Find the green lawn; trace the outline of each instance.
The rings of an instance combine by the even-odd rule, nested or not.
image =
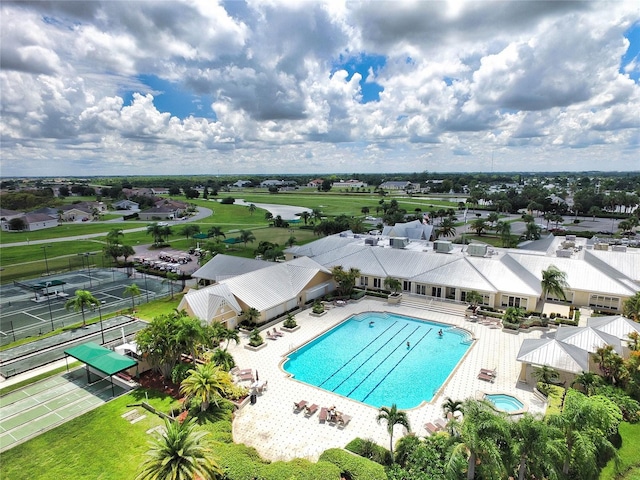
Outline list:
[[[620,459],[620,467],[617,475],[614,460],[609,461],[601,473],[600,480],[612,480],[616,479],[623,480],[636,480],[640,479],[640,455],[638,455],[640,443],[640,424],[632,424],[625,422],[620,424],[619,431],[622,438],[622,445],[618,452]]]
[[[145,227],[149,222],[126,222],[110,223],[98,223],[86,222],[81,224],[75,223],[68,224],[64,223],[54,228],[50,228],[31,232],[3,232],[0,236],[0,243],[5,244],[38,240],[42,240],[72,236],[81,236],[91,234],[104,232],[105,234],[112,229],[116,228],[125,229]]]
[[[120,416],[134,408],[127,406],[145,400],[145,390],[137,390],[121,397],[13,448],[2,454],[2,478],[18,480],[23,479],[59,480],[64,479],[84,479],[117,480],[134,478],[148,446],[149,435],[145,433],[148,429],[163,424],[160,418],[146,411],[141,407],[136,408],[147,417],[133,425]],[[171,398],[149,391],[149,403],[164,411],[168,411],[172,402]]]

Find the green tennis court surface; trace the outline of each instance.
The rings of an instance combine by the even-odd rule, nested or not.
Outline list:
[[[13,392],[0,398],[0,451],[4,451],[19,443],[99,406],[112,398],[111,384],[107,378],[88,384],[85,369],[79,369],[68,373],[46,379]],[[121,395],[125,390],[115,385],[115,396]]]

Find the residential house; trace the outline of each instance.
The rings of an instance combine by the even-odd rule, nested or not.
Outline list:
[[[14,218],[19,218],[23,219],[24,229],[20,231],[35,231],[58,226],[59,224],[57,217],[53,217],[50,215],[43,213],[28,213],[17,216],[13,216],[5,221],[4,216],[0,224],[2,231],[12,231],[10,220]]]
[[[307,183],[307,187],[313,188],[317,188],[321,186],[323,182],[323,180],[321,179],[316,179],[312,180]]]
[[[112,203],[113,207],[117,209],[118,210],[139,210],[139,204],[136,202],[126,199]]]
[[[365,182],[363,182],[356,179],[349,179],[351,180],[344,181],[342,180],[335,182],[332,183],[332,188],[359,188],[366,187],[369,185]]]
[[[386,190],[401,190],[420,191],[420,183],[413,183],[409,181],[387,181],[382,183],[379,187],[379,189]]]

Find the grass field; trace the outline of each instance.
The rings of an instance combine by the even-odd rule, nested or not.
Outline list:
[[[158,417],[137,406],[136,408],[147,417],[133,425],[120,416],[136,407],[127,406],[146,400],[145,390],[137,390],[114,400],[100,407],[11,449],[2,454],[2,478],[18,480],[23,479],[78,479],[118,480],[124,478],[134,478],[148,448],[149,435],[145,433],[148,429],[164,424]],[[148,395],[149,403],[163,411],[169,411],[172,399],[149,390]]]
[[[601,473],[600,480],[612,480],[616,479],[623,480],[640,480],[640,455],[638,455],[640,443],[640,424],[632,424],[624,422],[620,424],[619,431],[622,438],[622,445],[618,452],[620,459],[620,466],[617,474],[614,460],[609,461]]]

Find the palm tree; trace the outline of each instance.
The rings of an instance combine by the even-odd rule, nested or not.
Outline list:
[[[540,233],[541,229],[532,221],[533,222],[527,222],[526,225],[525,234],[525,238],[528,240],[536,240],[540,239]]]
[[[132,314],[135,310],[135,297],[136,297],[141,295],[141,291],[137,284],[133,283],[132,284],[128,286],[124,289],[123,294],[126,296],[131,296],[132,300]]]
[[[453,447],[447,466],[448,476],[452,478],[460,478],[460,465],[466,463],[467,480],[475,479],[475,471],[478,464],[485,468],[494,469],[482,478],[506,478],[501,456],[502,452],[500,444],[507,435],[508,431],[507,423],[503,416],[496,414],[484,401],[466,400],[463,404],[462,410],[464,414],[464,418],[460,428],[459,443]]]
[[[541,383],[545,391],[544,393],[547,393],[551,384],[555,382],[559,377],[558,372],[553,368],[546,365],[542,365],[544,366],[537,368],[533,371],[533,375],[537,381]]]
[[[440,237],[440,236],[444,237],[455,236],[456,234],[455,222],[451,217],[447,217],[441,222],[439,227],[437,231],[437,236]]]
[[[478,236],[481,236],[484,231],[486,230],[487,226],[487,225],[484,219],[479,218],[471,222],[470,227],[470,228],[476,232]]]
[[[256,319],[260,317],[260,313],[256,308],[252,307],[250,307],[242,312],[242,317],[250,323],[254,323]]]
[[[587,371],[583,371],[581,374],[577,375],[571,385],[580,385],[584,390],[587,396],[591,396],[594,392],[596,387],[601,383],[601,377],[593,372]]]
[[[502,242],[502,247],[509,247],[511,243],[511,223],[504,221],[498,221],[496,225],[496,232],[500,235]]]
[[[447,397],[442,405],[443,413],[446,418],[450,417],[454,417],[456,412],[462,412],[462,408],[463,402],[458,400],[453,400],[449,397]]]
[[[184,226],[181,230],[181,234],[185,236],[186,240],[190,238],[194,235],[200,232],[200,226],[193,224],[189,224]]]
[[[390,436],[390,451],[393,459],[393,441],[394,425],[400,425],[406,428],[409,433],[410,431],[410,427],[408,418],[406,412],[397,409],[396,404],[392,404],[390,408],[382,406],[376,418],[377,423],[380,424],[381,420],[385,421],[387,425],[387,431]]]
[[[154,240],[154,244],[158,245],[162,243],[164,236],[164,227],[161,227],[157,222],[147,226],[147,234],[151,234],[153,236]]]
[[[550,265],[547,269],[542,271],[541,288],[542,286],[541,298],[544,300],[549,294],[557,298],[564,300],[566,300],[565,289],[569,288],[566,278],[566,273],[561,271],[554,265]]]
[[[351,294],[355,286],[356,279],[360,276],[360,270],[354,268],[350,268],[349,271],[345,271],[342,266],[338,265],[331,268],[331,272],[338,286],[338,293],[343,297],[350,297]]]
[[[220,367],[208,362],[207,364],[199,364],[193,369],[189,370],[189,374],[186,379],[182,381],[180,388],[180,392],[190,399],[194,398],[200,401],[200,407],[202,412],[206,411],[212,402],[219,407],[219,402],[223,397],[225,390],[232,387],[232,383],[230,375]]]
[[[640,292],[637,292],[635,295],[629,298],[624,302],[623,307],[623,315],[637,322],[640,322]]]
[[[256,205],[252,203],[248,207],[248,209],[250,213],[250,215],[254,215],[253,214],[257,209]]]
[[[85,312],[85,308],[90,308],[94,305],[97,305],[101,302],[93,296],[90,291],[84,290],[75,290],[75,296],[67,301],[65,304],[65,309],[68,310],[72,309],[77,312],[78,311],[82,312],[83,327],[87,326],[86,325]]]
[[[520,420],[510,423],[511,429],[510,441],[514,456],[518,463],[518,480],[523,480],[527,478],[558,478],[562,469],[563,460],[566,454],[566,449],[564,443],[564,438],[560,430],[547,424],[526,412]]]
[[[318,208],[313,208],[311,214],[310,218],[313,224],[316,221],[322,221],[322,213],[320,209]]]
[[[252,243],[256,240],[255,236],[251,231],[247,230],[240,230],[240,238],[246,247],[248,243]]]
[[[165,420],[165,433],[151,442],[151,449],[146,453],[147,457],[142,465],[142,469],[135,480],[192,480],[196,478],[222,478],[223,472],[212,456],[212,452],[203,439],[209,433],[205,431],[197,431],[193,421],[183,423]]]
[[[176,341],[177,341],[180,349],[184,353],[188,353],[192,356],[194,363],[198,356],[198,349],[205,341],[205,331],[200,320],[189,316],[184,310],[177,313],[177,327],[174,333]]]
[[[401,281],[396,278],[392,277],[386,277],[384,281],[384,287],[396,294],[397,294],[400,289],[401,289],[402,285]]]
[[[303,219],[305,226],[306,226],[311,216],[310,212],[306,211],[304,211],[299,215],[301,219]]]
[[[216,348],[210,358],[210,360],[216,365],[220,367],[227,372],[231,370],[235,365],[235,361],[231,353],[228,352],[219,348]]]
[[[208,229],[207,233],[208,237],[212,237],[216,239],[220,237],[226,238],[226,237],[221,228],[217,226],[213,226]]]
[[[116,245],[120,244],[120,239],[124,234],[122,229],[113,229],[108,232],[106,237],[107,243],[107,244],[112,245]]]

